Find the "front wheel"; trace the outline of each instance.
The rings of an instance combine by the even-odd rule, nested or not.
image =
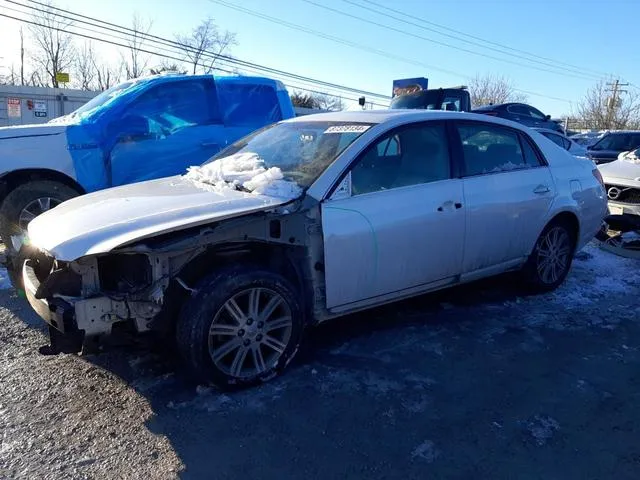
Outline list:
[[[248,386],[271,379],[285,368],[295,355],[300,345],[304,324],[304,316],[297,291],[288,280],[278,274],[257,268],[241,267],[232,267],[206,278],[196,288],[198,293],[186,302],[179,317],[176,331],[178,348],[187,365],[198,380],[212,383],[224,388]]]
[[[556,289],[565,279],[570,269],[575,249],[575,234],[562,222],[553,222],[546,227],[539,237],[522,273],[527,286],[535,292],[547,292]]]

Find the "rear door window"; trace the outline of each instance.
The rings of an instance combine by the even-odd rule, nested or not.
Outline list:
[[[523,105],[510,105],[507,109],[510,113],[518,115],[529,116],[531,116],[528,108],[527,108]]]
[[[470,176],[497,173],[514,170],[529,168],[534,160],[525,158],[521,142],[517,131],[502,126],[479,123],[459,123],[457,128],[463,148],[464,166],[464,175]]]
[[[559,146],[566,149],[565,144],[563,139],[561,136],[547,132],[542,132],[542,134],[550,140],[552,141]]]

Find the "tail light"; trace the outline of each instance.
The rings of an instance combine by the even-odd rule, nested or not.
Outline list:
[[[605,184],[604,183],[603,178],[598,168],[596,168],[592,170],[592,174],[601,185],[604,189],[605,188]]]

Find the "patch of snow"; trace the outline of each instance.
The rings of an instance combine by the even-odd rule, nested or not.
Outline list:
[[[6,290],[12,288],[12,284],[10,280],[9,275],[5,267],[0,267],[0,290]]]
[[[554,433],[561,428],[556,420],[548,416],[544,416],[536,415],[526,423],[526,427],[527,431],[534,439],[539,446],[543,446],[549,440],[553,437]]]
[[[264,160],[256,153],[244,152],[222,158],[202,166],[190,166],[185,177],[197,183],[213,186],[215,190],[244,188],[254,194],[264,195],[281,198],[294,199],[301,195],[302,189],[296,182],[284,180],[281,169],[276,167],[266,168]]]
[[[411,456],[414,458],[418,457],[423,459],[430,463],[434,461],[439,457],[441,452],[436,447],[433,441],[429,440],[426,440],[415,448],[412,452]]]
[[[640,274],[638,261],[617,256],[603,250],[594,244],[588,244],[575,259],[570,273],[565,283],[557,290],[549,295],[555,302],[563,304],[566,308],[570,308],[592,303],[599,297],[615,293],[627,293],[631,294],[636,291],[636,286],[640,281]]]

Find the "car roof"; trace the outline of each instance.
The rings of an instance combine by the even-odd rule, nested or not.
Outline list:
[[[380,124],[392,121],[400,123],[404,123],[434,120],[472,120],[490,123],[499,124],[524,131],[529,129],[522,124],[505,119],[469,112],[454,112],[438,110],[414,109],[387,109],[385,110],[343,111],[304,115],[283,121],[283,123],[313,121],[369,123]]]

